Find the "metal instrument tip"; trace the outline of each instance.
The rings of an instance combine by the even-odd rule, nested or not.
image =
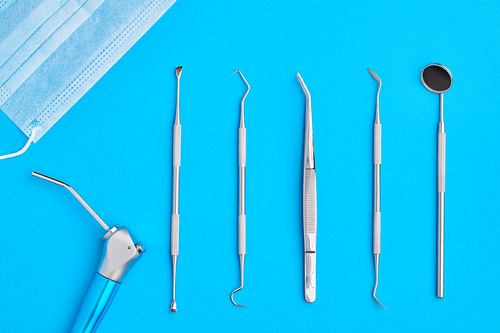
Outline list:
[[[183,67],[181,66],[177,67],[176,68],[176,76],[179,78],[181,75]]]
[[[377,298],[375,295],[375,291],[374,290],[373,296],[376,301],[377,301],[380,306],[382,306],[382,307],[385,311],[386,309],[382,304]]]
[[[247,308],[249,307],[246,306],[237,304],[234,300],[233,297],[234,294],[239,291],[242,290],[243,286],[242,284],[242,286],[238,288],[231,293],[231,300],[234,305],[238,307]]]
[[[380,304],[385,311],[386,309],[378,299],[377,300],[376,293],[378,285],[378,268],[379,258],[379,254],[377,254],[374,256],[375,266],[375,284],[373,292],[373,296],[376,301]]]
[[[300,73],[298,73],[296,74],[299,81],[303,89],[306,96],[306,98],[310,98],[310,94],[308,89],[301,76]]]
[[[244,97],[245,100],[246,96],[250,90],[250,86],[240,70],[237,70],[232,73],[233,74],[234,74],[238,72],[241,76],[245,82],[248,88],[247,92]]]
[[[245,128],[244,111],[244,103],[247,96],[250,90],[250,86],[240,70],[237,70],[232,73],[232,74],[239,73],[246,84],[248,88],[245,94],[242,99],[241,104],[241,109],[240,124],[240,128]]]
[[[170,310],[172,313],[176,313],[177,311],[176,303],[174,299],[171,304],[171,306]]]
[[[381,80],[380,79],[372,70],[368,69],[367,69],[374,79],[378,81],[379,83],[380,84],[381,84]]]

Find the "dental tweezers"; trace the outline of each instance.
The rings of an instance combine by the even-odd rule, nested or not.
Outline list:
[[[309,91],[299,73],[297,73],[298,79],[304,91],[306,98],[305,125],[304,150],[303,185],[303,222],[304,244],[304,296],[306,301],[310,303],[314,302],[316,298],[316,253],[317,219],[317,205],[316,176],[314,146],[311,107],[311,97]]]

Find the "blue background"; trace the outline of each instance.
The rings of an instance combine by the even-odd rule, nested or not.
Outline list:
[[[352,2],[308,1],[178,1],[145,35],[41,140],[20,157],[0,162],[0,233],[2,240],[0,287],[0,332],[68,332],[101,256],[103,230],[67,191],[29,175],[33,169],[71,184],[108,224],[127,225],[148,250],[125,281],[99,332],[288,331],[498,331],[500,327],[499,245],[499,147],[499,1],[358,1]],[[303,298],[302,166],[305,96],[294,74],[300,72],[312,95],[318,188],[317,302],[308,305]],[[436,298],[436,147],[439,97],[422,87],[419,71],[432,61],[446,65],[454,75],[453,88],[443,96],[447,137],[445,299]],[[171,290],[170,231],[171,197],[171,147],[176,85],[174,67],[184,65],[181,83],[182,159],[180,204],[181,226],[177,292],[178,314],[170,314]],[[234,297],[249,309],[235,308],[228,296],[239,284],[237,245],[237,131],[241,99],[246,89],[240,77],[231,72],[240,68],[252,87],[246,102],[247,148],[247,246],[245,288]],[[377,84],[365,69],[370,68],[384,81],[380,97],[382,128],[382,248],[378,297],[388,309],[384,311],[371,296],[374,280],[372,252],[372,132]],[[27,139],[2,112],[0,116],[0,153],[14,151]]]

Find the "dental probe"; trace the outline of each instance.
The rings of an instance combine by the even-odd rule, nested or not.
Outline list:
[[[244,262],[246,251],[246,225],[245,202],[245,186],[246,150],[246,130],[244,116],[244,102],[250,90],[250,86],[241,71],[237,70],[231,74],[238,72],[245,82],[248,88],[241,102],[241,110],[240,123],[238,132],[239,158],[238,156],[239,164],[239,204],[238,227],[238,251],[240,262],[240,266],[241,286],[231,293],[231,300],[233,304],[239,307],[247,307],[238,304],[234,301],[233,297],[235,293],[243,288],[244,282]]]
[[[179,175],[180,169],[181,147],[181,129],[179,109],[180,79],[183,67],[181,66],[176,68],[177,84],[177,100],[175,121],[173,127],[173,182],[172,205],[171,228],[171,251],[172,261],[173,283],[173,288],[171,308],[170,307],[171,312],[177,312],[177,308],[175,300],[176,273],[177,259],[179,252]]]
[[[379,111],[379,99],[382,83],[379,77],[372,71],[368,69],[369,72],[379,84],[377,95],[376,114],[373,129],[373,153],[374,175],[374,183],[373,188],[374,192],[373,197],[374,197],[373,210],[373,250],[375,269],[375,284],[373,294],[374,299],[385,309],[386,309],[376,297],[376,292],[378,284],[378,273],[380,252],[381,232],[381,220],[380,199],[381,195],[380,191],[381,179],[381,125]]]

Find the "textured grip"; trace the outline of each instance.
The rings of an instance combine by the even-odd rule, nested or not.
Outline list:
[[[173,166],[180,166],[181,156],[181,126],[180,124],[176,124],[173,128]]]
[[[376,164],[381,164],[381,124],[374,124],[373,133],[373,163]]]
[[[246,215],[238,215],[238,254],[242,255],[246,254]]]
[[[171,255],[178,255],[179,253],[179,214],[172,214],[171,221]]]
[[[445,192],[445,172],[446,150],[446,133],[438,133],[438,192],[443,193]]]
[[[305,170],[303,206],[304,212],[303,211],[304,224],[304,232],[309,233],[316,233],[317,221],[317,209],[316,180],[316,173],[315,169],[307,169]]]
[[[239,147],[239,167],[246,167],[246,128],[239,128],[239,133],[238,131],[239,137],[239,141],[238,139]]]
[[[373,215],[373,254],[379,254],[381,253],[380,249],[381,235],[381,213],[379,212],[374,212]]]

